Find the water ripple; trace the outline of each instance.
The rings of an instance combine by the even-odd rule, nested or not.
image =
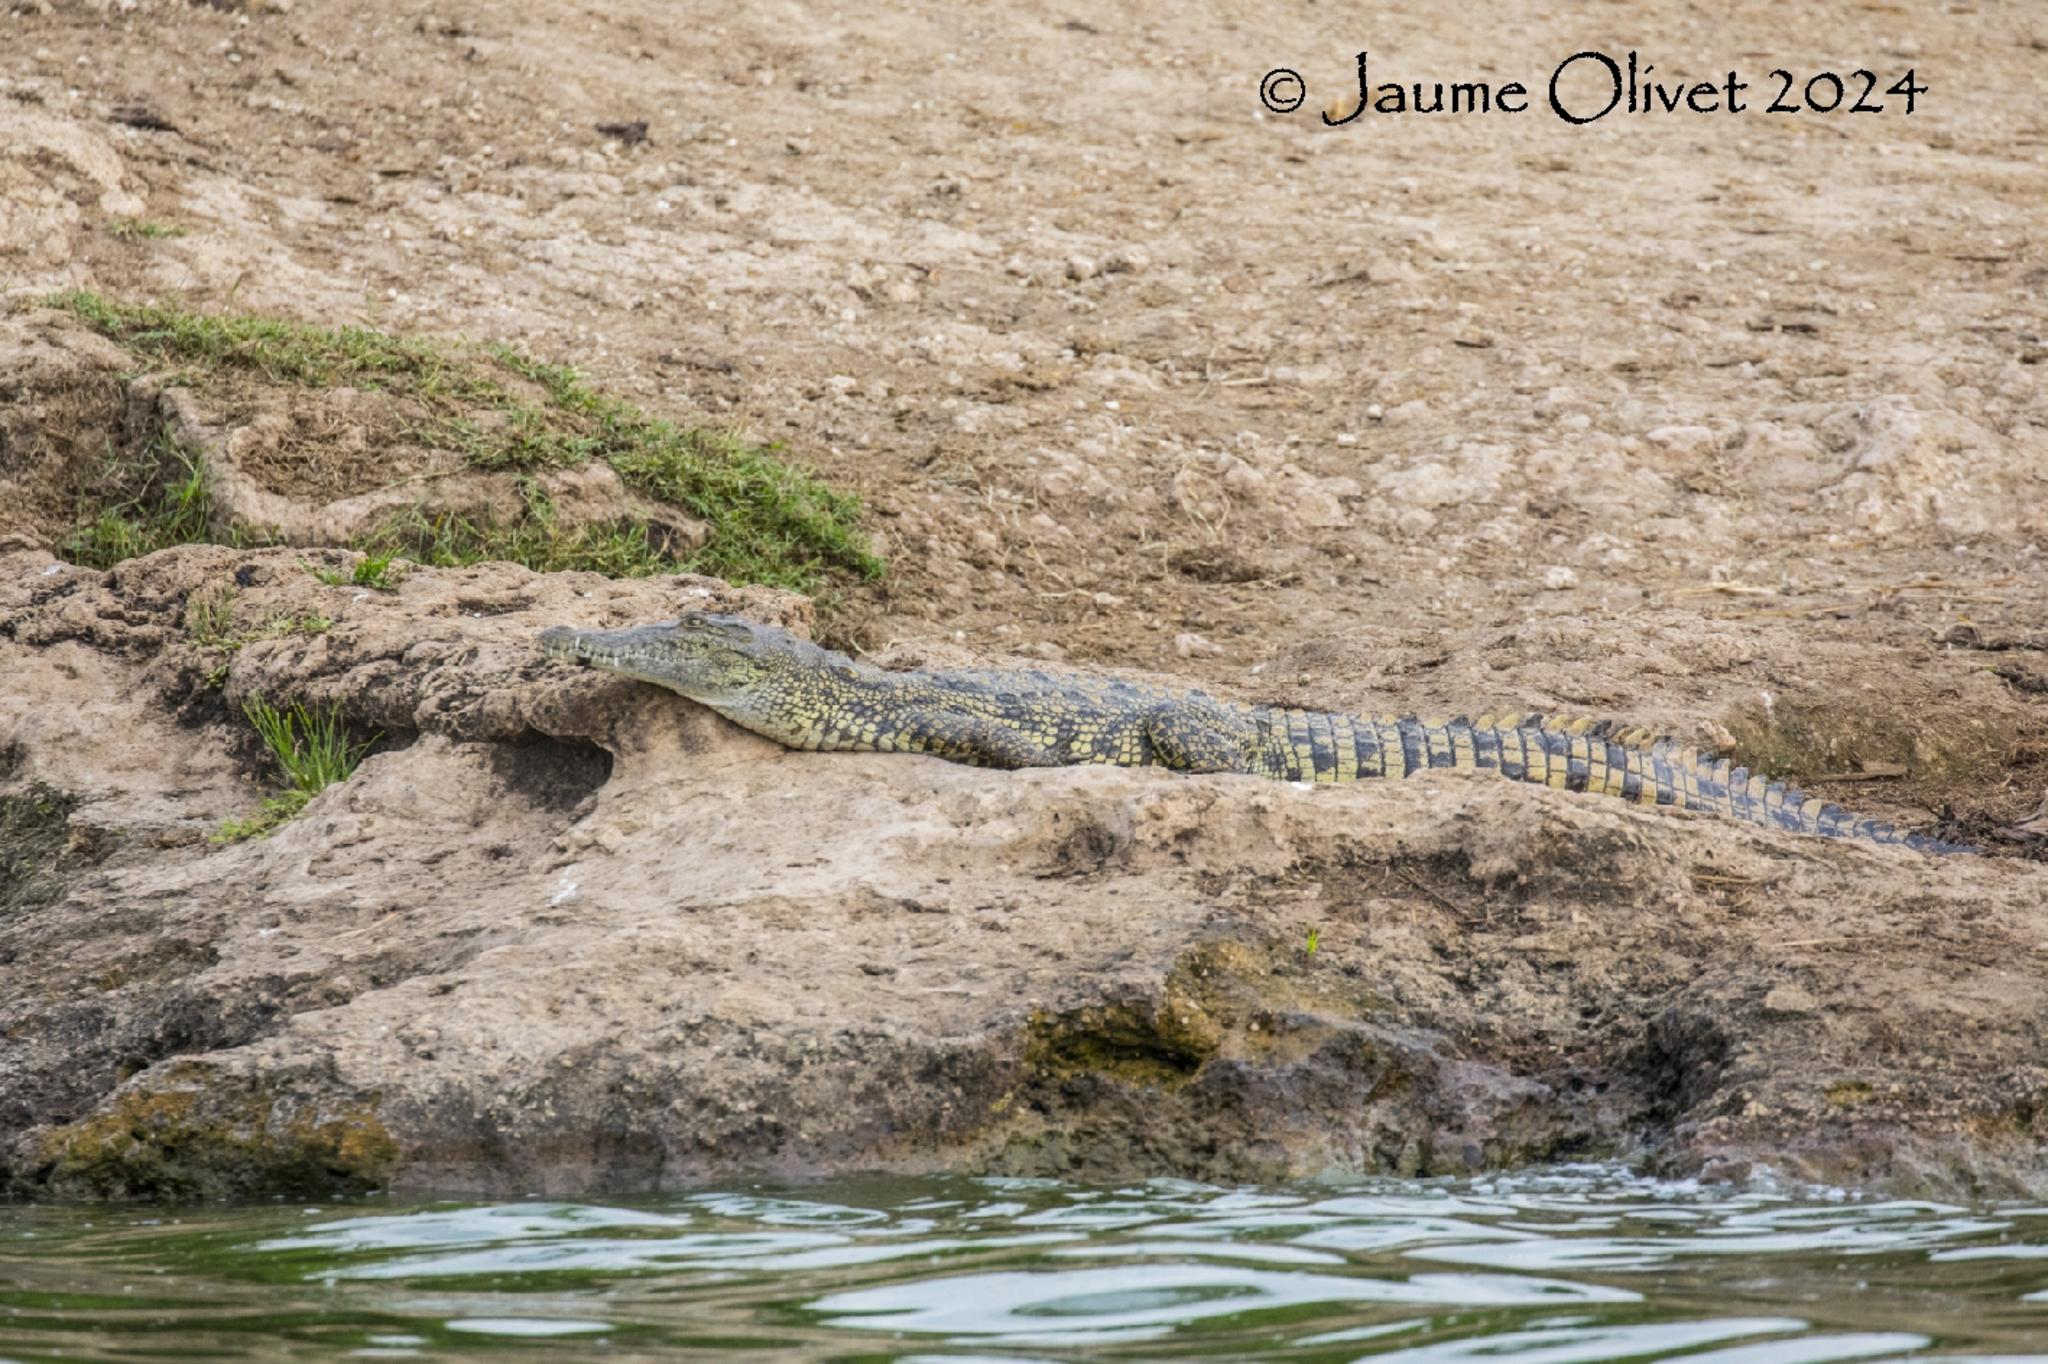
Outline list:
[[[1008,1272],[928,1280],[828,1295],[807,1305],[843,1327],[988,1337],[1005,1342],[1038,1344],[1071,1343],[1159,1335],[1206,1318],[1319,1304],[1380,1303],[1456,1305],[1463,1307],[1635,1302],[1640,1296],[1624,1290],[1517,1276],[1424,1274],[1401,1280],[1185,1264],[1164,1266],[1136,1265],[1058,1272]]]
[[[28,1208],[0,1211],[0,1364],[13,1359],[731,1359],[966,1361],[1229,1358],[1309,1364],[1366,1359],[1401,1364],[1649,1364],[1829,1364],[1833,1361],[2048,1364],[2048,1208],[1857,1198],[1837,1191],[1713,1188],[1579,1167],[1460,1182],[1369,1181],[1346,1187],[1217,1188],[1173,1180],[1098,1188],[1027,1179],[879,1180],[729,1189],[617,1202],[379,1203],[340,1209],[256,1208],[121,1212]]]

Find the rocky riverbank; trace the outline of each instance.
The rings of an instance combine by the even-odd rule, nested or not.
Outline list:
[[[2035,1119],[2048,1085],[2042,1045],[2048,965],[2040,865],[1839,845],[1457,774],[1341,790],[1130,771],[985,772],[912,757],[789,754],[655,688],[542,660],[531,640],[547,624],[613,625],[715,606],[803,627],[801,598],[684,578],[628,582],[499,566],[411,572],[391,591],[320,582],[303,551],[186,546],[95,572],[18,543],[0,558],[7,873],[0,943],[0,1136],[11,1190],[45,1196],[296,1195],[370,1186],[554,1193],[667,1186],[722,1175],[871,1169],[1264,1179],[1333,1169],[1441,1173],[1559,1158],[1622,1155],[1674,1172],[1741,1173],[1761,1164],[1798,1176],[1926,1191],[2048,1189]],[[213,836],[276,780],[236,707],[255,694],[333,708],[377,746],[358,771],[267,838],[221,845]],[[192,603],[231,593],[221,637],[193,640]],[[325,621],[319,632],[262,633],[278,619]]]

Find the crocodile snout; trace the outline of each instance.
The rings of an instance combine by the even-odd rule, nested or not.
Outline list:
[[[539,636],[539,643],[543,652],[550,657],[574,661],[587,661],[587,653],[581,644],[581,632],[571,627],[558,627],[544,629]]]

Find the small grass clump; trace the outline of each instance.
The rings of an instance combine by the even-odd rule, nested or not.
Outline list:
[[[298,814],[311,799],[309,795],[296,790],[287,790],[262,802],[256,813],[243,820],[225,819],[210,841],[217,843],[229,843],[264,837]]]
[[[120,240],[157,239],[172,239],[187,236],[189,230],[175,225],[137,218],[116,218],[107,223],[107,231],[113,236]]]
[[[202,456],[179,443],[161,425],[146,443],[139,461],[110,460],[103,474],[99,506],[80,520],[61,547],[66,559],[104,570],[122,561],[174,545],[193,543],[246,543],[248,537],[215,533],[210,521],[207,470]]]
[[[237,633],[234,617],[236,594],[232,587],[223,587],[212,592],[194,592],[186,602],[183,620],[185,635],[200,648],[236,649],[244,642]]]
[[[396,562],[398,557],[394,551],[365,550],[350,574],[350,583],[378,590],[395,590],[405,571],[403,565]]]
[[[297,635],[312,636],[327,633],[333,626],[332,618],[316,614],[299,614],[279,610],[268,614],[252,637],[258,639],[276,639]]]
[[[353,740],[336,710],[313,712],[297,704],[284,711],[271,706],[260,696],[251,696],[244,706],[244,713],[281,769],[288,783],[282,792],[265,800],[254,815],[245,820],[225,821],[213,840],[222,843],[264,836],[300,812],[320,790],[350,777],[377,736],[365,741]]]
[[[345,573],[301,563],[316,579],[330,586],[356,585],[383,591],[395,590],[405,573],[404,565],[399,562],[396,550],[370,550],[363,550],[351,571]]]
[[[301,614],[283,610],[271,611],[253,630],[245,631],[237,626],[235,616],[236,591],[231,587],[223,587],[213,591],[193,593],[186,603],[183,620],[185,634],[196,646],[233,651],[252,641],[283,638],[295,635],[317,635],[332,629],[332,618],[312,613]]]
[[[425,544],[440,544],[446,561],[471,562],[487,552],[542,571],[581,567],[617,576],[686,571],[813,591],[839,576],[879,577],[884,567],[859,531],[859,500],[730,432],[682,426],[591,388],[573,368],[540,361],[506,345],[457,345],[360,328],[330,329],[246,316],[207,316],[167,307],[122,305],[85,291],[49,300],[154,364],[182,367],[184,380],[200,387],[233,375],[253,375],[275,384],[381,390],[429,414],[407,430],[408,439],[457,454],[475,469],[533,472],[606,460],[629,487],[688,512],[711,531],[703,546],[678,556],[648,542],[646,531],[562,530],[534,511],[510,525],[485,527],[455,518],[428,525]],[[374,538],[360,548],[391,548],[389,535]]]
[[[514,561],[540,572],[591,570],[615,577],[635,577],[673,570],[674,560],[653,543],[644,524],[562,527],[557,523],[551,501],[528,484],[523,514],[514,521],[502,523],[415,511],[393,520],[361,544],[367,555],[388,560],[400,552],[419,563],[437,567],[458,567],[488,561]]]
[[[182,623],[186,637],[198,648],[217,650],[222,654],[205,673],[202,684],[207,691],[223,689],[232,671],[234,655],[249,642],[294,636],[324,634],[333,627],[331,617],[312,613],[301,614],[283,610],[271,610],[253,630],[245,630],[236,623],[237,593],[233,587],[225,586],[209,591],[195,591],[186,601]]]

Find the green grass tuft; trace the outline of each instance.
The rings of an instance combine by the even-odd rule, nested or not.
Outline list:
[[[524,510],[516,521],[500,523],[415,511],[393,520],[364,542],[366,552],[388,560],[400,551],[414,561],[436,567],[457,567],[492,561],[518,562],[539,572],[594,571],[615,577],[633,577],[671,571],[675,562],[652,542],[644,525],[559,527],[550,501],[528,484]]]
[[[203,457],[175,441],[161,426],[149,439],[141,462],[111,462],[103,477],[104,502],[76,525],[61,547],[65,556],[73,562],[105,570],[122,561],[174,545],[192,543],[247,543],[249,536],[215,534],[210,522],[207,472]]]
[[[405,566],[399,562],[396,550],[364,549],[351,571],[346,573],[314,567],[301,561],[301,565],[318,580],[330,586],[356,585],[384,591],[394,590],[405,575]]]
[[[226,843],[264,837],[298,814],[312,798],[307,794],[293,789],[264,800],[254,815],[242,820],[224,820],[210,840],[215,843]]]
[[[372,741],[353,741],[336,710],[313,713],[296,704],[286,711],[272,707],[259,696],[251,696],[243,710],[288,779],[291,789],[311,796],[351,775]]]
[[[322,615],[298,615],[289,611],[280,610],[269,613],[251,639],[275,639],[298,635],[312,636],[327,633],[333,626],[332,618]]]
[[[396,552],[366,550],[352,570],[349,580],[353,585],[364,586],[377,590],[394,590],[403,577],[405,570],[402,564],[397,563]]]
[[[237,649],[243,642],[236,631],[234,619],[235,590],[229,586],[210,592],[195,592],[187,599],[183,617],[183,627],[188,638],[196,645],[203,648]]]
[[[244,706],[244,713],[276,761],[288,784],[285,790],[263,802],[256,814],[245,820],[224,822],[213,841],[228,842],[265,835],[297,814],[320,790],[350,777],[375,739],[354,741],[336,710],[312,712],[297,704],[284,711],[271,706],[260,696],[251,696]]]
[[[122,240],[153,239],[171,239],[188,236],[188,228],[138,218],[118,218],[108,221],[107,230],[112,236]]]
[[[617,576],[686,571],[813,591],[845,576],[877,578],[885,568],[860,531],[861,503],[778,456],[777,447],[755,445],[728,431],[682,426],[591,388],[575,369],[534,359],[513,347],[458,345],[358,328],[329,329],[263,318],[207,316],[167,307],[125,305],[80,290],[48,300],[154,364],[183,367],[186,380],[200,386],[229,374],[255,374],[274,384],[377,389],[413,401],[429,415],[407,430],[411,440],[457,453],[473,468],[530,472],[606,460],[633,489],[686,511],[711,531],[703,547],[679,556],[649,542],[646,528],[562,531],[530,498],[527,514],[510,524],[490,526],[418,513],[406,526],[389,528],[357,546],[376,553],[423,544],[422,563],[475,562],[481,557],[506,558],[543,572],[578,567]],[[114,526],[101,553],[128,546]]]
[[[200,366],[196,379],[205,379],[207,372],[226,369],[253,371],[274,382],[321,387],[347,385],[362,388],[415,389],[424,397],[485,398],[499,388],[456,371],[440,347],[425,339],[397,337],[365,328],[328,329],[250,316],[207,316],[169,307],[115,303],[89,291],[72,291],[49,298],[50,305],[70,312],[92,328],[155,362]]]
[[[209,591],[194,591],[186,601],[182,624],[187,637],[196,647],[222,650],[232,654],[253,641],[327,633],[334,623],[328,616],[312,614],[299,615],[285,610],[273,610],[252,630],[241,629],[235,621],[237,594],[234,588],[225,586]],[[210,689],[223,684],[232,664],[224,659],[207,673],[206,684]]]

